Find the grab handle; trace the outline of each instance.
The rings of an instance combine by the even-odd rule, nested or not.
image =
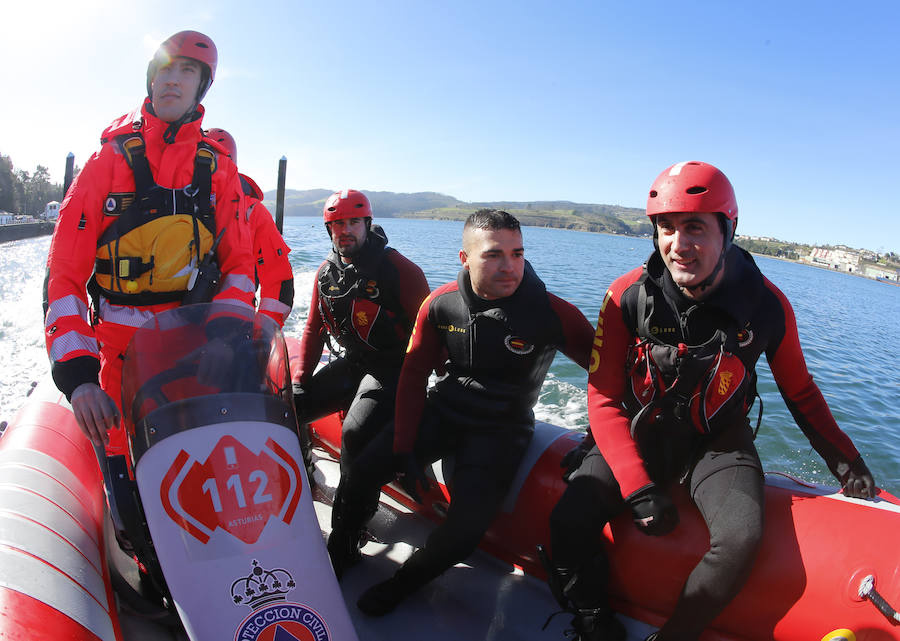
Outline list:
[[[860,598],[868,599],[894,627],[900,625],[900,615],[882,596],[874,587],[874,575],[868,575],[861,581],[858,592]]]

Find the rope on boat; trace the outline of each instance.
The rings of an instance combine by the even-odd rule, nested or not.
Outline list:
[[[861,582],[858,591],[860,598],[868,599],[891,624],[895,626],[900,626],[900,615],[882,596],[875,588],[875,581],[873,575],[867,575]]]

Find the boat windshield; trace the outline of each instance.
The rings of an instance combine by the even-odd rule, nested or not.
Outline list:
[[[248,407],[258,407],[261,419],[275,407],[287,407],[291,415],[280,420],[294,419],[287,349],[281,329],[271,318],[247,308],[231,304],[209,303],[184,306],[158,314],[135,333],[124,356],[122,383],[122,405],[127,427],[132,431],[154,413],[170,405],[168,416],[183,416],[191,413],[201,399],[208,411],[214,405],[222,421],[237,420],[238,413],[246,418]],[[183,424],[176,429],[186,429],[193,425]],[[228,412],[230,407],[241,410]]]

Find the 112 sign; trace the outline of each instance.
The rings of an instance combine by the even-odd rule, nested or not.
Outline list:
[[[293,518],[302,490],[302,475],[296,460],[270,437],[259,453],[254,453],[231,435],[221,438],[204,462],[194,459],[184,449],[179,452],[164,478],[160,490],[160,497],[167,513],[180,526],[200,541],[206,543],[216,528],[221,528],[246,543],[251,544],[257,541],[270,518],[277,518],[289,524]]]

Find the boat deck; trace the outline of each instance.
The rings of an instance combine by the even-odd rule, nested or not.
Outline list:
[[[377,618],[365,616],[355,606],[357,599],[370,586],[389,577],[415,549],[423,545],[434,525],[382,494],[382,504],[369,527],[374,538],[362,547],[363,560],[346,571],[340,585],[360,641],[393,641],[398,639],[513,641],[541,641],[564,640],[570,617],[565,614],[558,615],[542,630],[547,618],[559,609],[545,583],[479,550],[466,561],[448,571],[402,603],[393,613]],[[314,505],[324,538],[330,530],[331,503],[339,475],[338,462],[316,449],[317,485]],[[182,641],[188,639],[182,630],[175,630],[124,612],[120,616],[125,638],[143,641]],[[641,641],[654,629],[641,622],[622,617],[629,631],[628,641]]]

